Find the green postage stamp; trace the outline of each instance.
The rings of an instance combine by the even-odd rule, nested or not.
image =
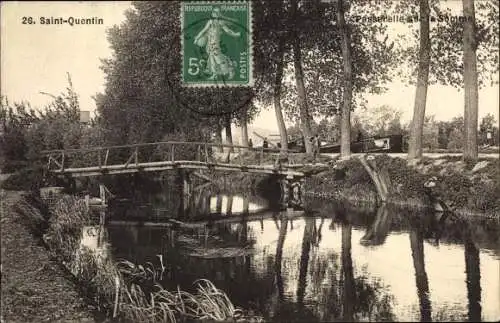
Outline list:
[[[241,1],[198,1],[194,2],[186,1],[181,2],[182,60],[182,80],[184,86],[202,87],[217,86],[228,86],[249,87],[253,86],[252,45],[252,14],[251,1]]]

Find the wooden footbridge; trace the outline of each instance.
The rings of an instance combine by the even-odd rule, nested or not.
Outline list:
[[[242,146],[218,144],[199,142],[183,142],[169,141],[116,146],[44,151],[42,153],[47,159],[47,169],[50,173],[75,177],[81,177],[148,172],[157,172],[171,170],[209,170],[241,172],[263,174],[275,174],[290,178],[304,178],[304,173],[294,170],[293,165],[277,163],[264,164],[264,158],[271,155],[279,159],[279,150],[274,149],[250,148]],[[238,151],[237,157],[232,159],[229,152],[224,161],[216,160],[214,156],[214,148],[226,148],[230,151]],[[244,152],[251,153],[258,162],[254,164],[248,163],[243,156]]]
[[[252,148],[241,146],[199,142],[168,141],[164,142],[145,143],[116,146],[44,151],[42,153],[47,161],[46,169],[49,174],[74,178],[88,177],[92,176],[102,178],[101,176],[151,172],[176,171],[181,178],[183,195],[189,197],[193,191],[193,187],[190,174],[194,174],[206,180],[210,179],[196,171],[205,170],[239,172],[259,174],[273,174],[278,176],[282,187],[282,197],[284,201],[289,201],[301,195],[305,174],[296,170],[302,166],[288,163],[282,163],[280,159],[280,151],[276,149]],[[100,179],[100,201],[106,206],[106,188]],[[214,157],[216,150],[222,150],[226,148],[227,152],[223,160]]]

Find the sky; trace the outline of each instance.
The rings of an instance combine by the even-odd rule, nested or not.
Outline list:
[[[104,90],[104,74],[100,69],[100,59],[110,57],[112,53],[107,40],[106,30],[116,24],[120,24],[125,19],[124,11],[132,6],[129,1],[77,2],[0,2],[1,14],[1,93],[11,102],[28,101],[33,107],[41,108],[51,101],[50,97],[39,92],[44,92],[56,95],[64,91],[67,85],[67,72],[71,75],[74,88],[80,97],[81,109],[92,111],[96,109],[92,96]],[[448,120],[463,113],[463,92],[454,88],[436,85],[429,87],[426,114],[435,116],[437,120]],[[402,111],[405,123],[411,120],[415,92],[415,88],[396,80],[388,85],[389,91],[380,95],[367,95],[368,108],[386,104]],[[479,118],[491,112],[499,121],[499,102],[498,85],[481,89],[479,93]],[[65,17],[102,18],[103,25],[51,25],[41,24],[40,17]],[[276,129],[275,113],[272,107],[264,107],[252,124],[255,128]],[[455,9],[461,1],[449,1]],[[35,24],[22,24],[29,21],[31,16]]]

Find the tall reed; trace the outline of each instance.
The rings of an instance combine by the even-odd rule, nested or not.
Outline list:
[[[161,256],[159,269],[150,262],[142,265],[125,260],[116,262],[110,257],[102,256],[89,248],[80,245],[84,227],[91,224],[91,218],[88,210],[83,200],[69,196],[64,196],[57,204],[53,210],[49,221],[49,227],[44,239],[50,248],[62,258],[65,265],[77,278],[97,304],[100,310],[121,321],[140,322],[172,322],[183,321],[187,319],[225,321],[230,320],[263,321],[260,317],[253,316],[247,320],[242,310],[236,308],[225,293],[217,288],[208,280],[200,280],[195,282],[197,291],[193,294],[178,289],[174,291],[168,291],[158,283],[163,280],[165,269]]]

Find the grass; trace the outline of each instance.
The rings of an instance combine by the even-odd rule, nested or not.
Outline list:
[[[74,284],[74,278],[60,264],[40,241],[40,227],[36,231],[32,230],[44,216],[23,192],[6,191],[0,190],[1,244],[1,302],[2,322],[93,322],[98,319],[94,312],[95,307],[88,303]]]
[[[65,265],[77,279],[94,301],[100,311],[121,321],[140,322],[174,322],[187,320],[203,320],[224,321],[248,318],[241,309],[237,309],[225,293],[214,286],[210,281],[202,279],[195,282],[196,288],[196,293],[192,294],[182,290],[170,291],[162,287],[160,283],[164,279],[165,267],[163,259],[159,254],[160,267],[156,267],[150,262],[143,264],[135,264],[127,260],[115,261],[109,257],[103,256],[88,248],[80,245],[83,234],[83,228],[91,223],[91,218],[88,210],[83,200],[70,196],[64,196],[55,206],[52,211],[47,232],[44,236],[45,243],[63,260]],[[254,316],[248,319],[255,321],[261,321],[260,317]]]
[[[441,164],[435,164],[435,160],[426,157],[412,167],[408,166],[406,161],[400,158],[393,158],[382,154],[375,157],[377,164],[387,169],[392,184],[388,202],[393,204],[424,208],[433,206],[424,185],[424,183],[432,177],[436,177],[436,185],[432,190],[432,195],[445,203],[453,211],[466,216],[477,215],[500,218],[500,203],[498,197],[500,190],[500,162],[496,160],[489,160],[487,166],[474,173],[470,172],[477,163],[466,163],[452,157],[444,159]],[[305,185],[306,195],[344,200],[357,204],[363,202],[376,203],[377,198],[371,178],[356,158],[338,163],[335,168],[329,169],[307,179]]]

